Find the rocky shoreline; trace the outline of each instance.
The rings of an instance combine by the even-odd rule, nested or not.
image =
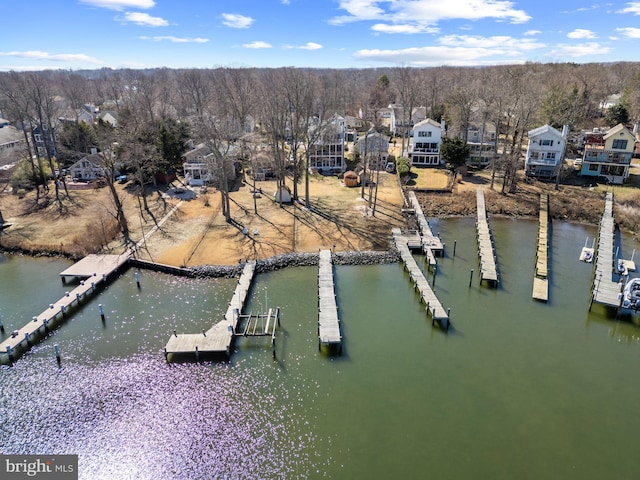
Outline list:
[[[366,251],[332,252],[332,258],[334,265],[368,265],[396,263],[400,260],[399,253],[394,249],[387,251]],[[287,253],[256,261],[256,273],[262,273],[292,267],[317,266],[319,261],[319,253]],[[206,265],[189,268],[191,275],[198,278],[210,277],[225,278],[239,277],[244,267],[243,261],[235,265]]]

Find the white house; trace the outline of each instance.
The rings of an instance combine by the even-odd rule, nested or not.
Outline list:
[[[441,163],[440,152],[440,148],[445,127],[444,122],[439,123],[431,119],[426,119],[414,125],[409,142],[408,158],[411,160],[411,164],[415,166],[439,166]]]
[[[215,182],[217,178],[215,167],[215,158],[209,146],[205,143],[201,143],[183,154],[183,172],[186,184],[192,186],[204,186]],[[235,169],[232,152],[235,148],[231,147],[225,156],[225,167],[228,180],[233,180],[236,174]]]
[[[357,142],[357,147],[361,160],[367,162],[367,168],[370,170],[383,170],[387,164],[389,153],[389,138],[386,136],[372,130],[370,130],[365,136],[360,138]]]
[[[555,178],[558,174],[564,158],[568,130],[568,126],[564,126],[562,132],[547,124],[532,130],[528,132],[528,144],[525,161],[525,171],[526,175],[548,179]]]
[[[97,154],[91,154],[84,157],[70,166],[68,170],[70,175],[74,180],[83,181],[91,181],[105,176],[105,170],[103,164],[103,160],[101,155],[96,153]]]

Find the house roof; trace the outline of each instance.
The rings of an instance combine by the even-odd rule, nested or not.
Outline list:
[[[0,129],[0,146],[7,143],[18,142],[24,140],[24,136],[13,126],[7,126]]]
[[[437,128],[442,128],[441,124],[429,118],[426,119],[421,121],[414,125],[414,129],[422,126],[427,125],[427,124]]]
[[[533,138],[541,135],[550,134],[559,138],[563,139],[562,133],[553,127],[547,124],[529,131],[528,134],[529,138]]]
[[[626,132],[629,136],[633,137],[632,133],[621,123],[619,123],[619,124],[613,127],[605,133],[604,137],[603,137],[605,140],[621,132]]]
[[[99,154],[90,154],[82,158],[69,167],[71,169],[76,168],[84,168],[83,162],[88,162],[97,168],[103,168],[103,157]]]

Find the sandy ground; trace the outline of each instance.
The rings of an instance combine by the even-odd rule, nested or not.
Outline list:
[[[243,184],[231,194],[231,208],[233,223],[229,224],[221,213],[219,192],[211,190],[195,199],[181,202],[176,213],[149,240],[140,253],[141,258],[175,266],[220,265],[236,263],[240,259],[260,259],[288,252],[310,252],[328,248],[340,251],[355,250],[383,250],[389,247],[391,228],[406,224],[401,212],[403,204],[402,196],[395,176],[381,173],[375,211],[368,201],[369,188],[362,199],[360,188],[347,188],[335,177],[314,177],[310,185],[310,209],[304,206],[304,190],[300,188],[302,202],[281,205],[274,201],[275,182],[259,182],[255,187],[263,192],[253,195],[253,186]]]

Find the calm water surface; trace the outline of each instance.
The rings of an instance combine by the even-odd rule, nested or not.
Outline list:
[[[277,362],[264,339],[239,339],[230,362],[166,364],[161,351],[172,331],[198,333],[223,315],[237,280],[188,280],[144,271],[138,291],[131,269],[84,305],[74,316],[11,367],[0,370],[0,449],[4,453],[79,453],[81,479],[344,478],[573,478],[577,479],[636,478],[640,472],[637,444],[640,419],[636,412],[639,395],[640,329],[629,321],[616,320],[604,307],[588,305],[591,266],[576,260],[585,240],[597,232],[592,228],[554,222],[551,255],[551,296],[548,304],[531,301],[537,221],[490,219],[497,243],[501,285],[498,290],[478,286],[474,219],[455,219],[431,223],[447,244],[448,257],[440,260],[434,287],[444,306],[451,308],[452,328],[447,335],[431,324],[400,265],[335,267],[344,349],[342,357],[328,358],[317,353],[316,268],[295,268],[257,276],[248,309],[261,313],[266,305],[282,307],[282,327],[277,340]],[[0,314],[9,332],[70,289],[57,280],[67,261],[0,257]],[[627,259],[638,245],[624,236],[621,252]],[[57,367],[52,344],[60,344],[63,365]],[[97,304],[105,306],[106,321],[101,323]],[[469,288],[470,269],[477,270]]]

